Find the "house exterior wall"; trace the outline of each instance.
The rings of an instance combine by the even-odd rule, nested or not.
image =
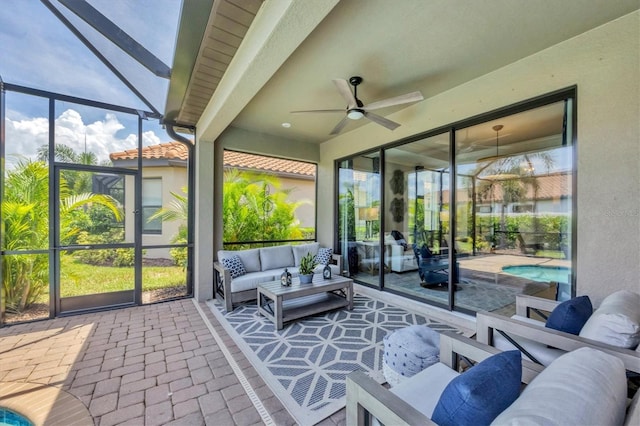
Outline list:
[[[639,82],[640,68],[640,11],[628,15],[523,59],[393,114],[389,118],[403,124],[392,133],[373,124],[345,133],[321,144],[318,174],[318,204],[326,210],[334,208],[334,160],[390,142],[571,86],[577,85],[577,203],[577,295],[588,294],[597,305],[603,297],[617,289],[640,290],[640,176]],[[333,244],[334,215],[318,215],[318,239],[323,246]]]

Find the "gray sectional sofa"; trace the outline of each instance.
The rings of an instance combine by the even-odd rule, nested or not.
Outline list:
[[[214,297],[223,298],[227,312],[232,311],[235,303],[256,299],[257,287],[260,283],[278,280],[285,268],[296,278],[301,260],[308,252],[316,256],[320,250],[319,242],[299,245],[289,245],[233,251],[227,250],[218,250],[218,261],[214,262]],[[238,255],[245,273],[238,275],[236,270],[234,278],[231,270],[224,265],[225,259],[229,259]],[[330,267],[333,275],[338,275],[342,272],[341,256],[332,254]],[[322,273],[323,265],[317,265],[315,273]]]

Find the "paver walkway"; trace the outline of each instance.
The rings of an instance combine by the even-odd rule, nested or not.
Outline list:
[[[246,425],[263,424],[271,419],[275,425],[294,425],[294,421],[203,303],[199,304],[212,326],[213,334],[191,299],[156,304],[68,317],[0,328],[0,382],[29,382],[57,386],[80,399],[86,406],[93,417],[95,425],[226,425]],[[225,356],[225,352],[230,354],[248,383],[265,410],[260,414]],[[345,423],[345,414],[343,410],[320,423],[327,426]],[[217,345],[216,334],[224,347]]]

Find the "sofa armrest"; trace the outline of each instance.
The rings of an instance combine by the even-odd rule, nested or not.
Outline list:
[[[476,318],[476,341],[492,346],[494,333],[499,330],[511,336],[517,336],[544,344],[568,352],[583,347],[590,347],[614,355],[623,361],[626,369],[633,372],[640,373],[640,352],[603,343],[564,332],[532,324],[515,319],[488,312],[478,312]]]
[[[341,274],[343,270],[342,259],[342,255],[336,254],[332,254],[332,261],[336,264]]]
[[[560,302],[553,300],[527,295],[516,295],[516,315],[524,317],[530,317],[530,310],[533,309],[541,310],[551,312]]]
[[[216,261],[214,264],[214,295],[219,295],[224,299],[226,311],[230,313],[233,309],[232,299],[231,284],[231,275],[229,270],[225,268],[221,263]]]
[[[427,417],[412,406],[362,372],[357,371],[347,375],[346,418],[346,425],[363,426],[371,423],[368,418],[369,414],[375,417],[383,424],[403,426],[420,425],[437,425]]]

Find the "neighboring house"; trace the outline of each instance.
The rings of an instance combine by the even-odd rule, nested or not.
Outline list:
[[[180,222],[147,221],[159,208],[169,206],[175,199],[170,193],[182,194],[187,185],[187,165],[188,151],[186,146],[178,142],[171,142],[143,147],[142,179],[143,245],[163,245],[170,244],[173,237],[177,234]],[[290,201],[304,203],[295,211],[301,227],[315,228],[315,186],[316,164],[242,153],[233,151],[225,151],[224,158],[225,170],[234,168],[244,171],[272,174],[279,178],[282,184],[282,189],[290,189]],[[136,168],[138,157],[136,149],[110,153],[110,159],[115,167]],[[127,240],[132,239],[134,225],[132,212],[125,212],[125,233]],[[146,251],[145,257],[158,258],[169,258],[168,249],[151,249]],[[133,191],[127,189],[128,183],[125,187],[125,206],[134,206]]]

